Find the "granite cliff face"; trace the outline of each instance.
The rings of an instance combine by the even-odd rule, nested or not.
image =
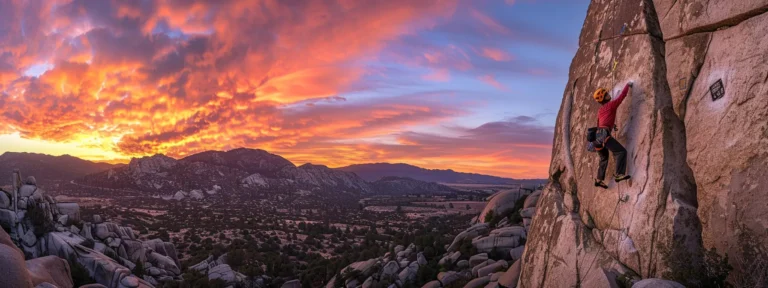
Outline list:
[[[523,259],[519,287],[607,287],[616,283],[619,275],[647,278],[702,273],[704,252],[716,250],[719,255],[726,255],[734,268],[728,280],[733,281],[745,275],[767,273],[753,270],[754,262],[767,256],[759,254],[768,246],[766,214],[768,187],[768,39],[768,0],[725,1],[683,0],[595,0],[590,4],[579,42],[580,47],[573,60],[556,126],[549,182],[539,201]],[[585,130],[593,125],[599,107],[589,95],[599,87],[607,87],[614,96],[628,80],[635,83],[631,94],[618,110],[617,119],[618,130],[613,135],[628,149],[628,171],[633,180],[617,184],[612,181],[608,190],[597,189],[592,182],[597,169],[598,155],[586,151]],[[620,194],[629,196],[628,202],[618,202]],[[713,92],[721,82],[724,94]],[[677,262],[687,258],[688,270]],[[686,279],[690,285],[696,285],[696,279]],[[612,159],[608,171],[614,171]]]

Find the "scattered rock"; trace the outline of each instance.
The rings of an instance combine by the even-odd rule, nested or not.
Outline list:
[[[298,281],[300,280],[291,280],[286,282],[280,287],[283,288],[300,288],[302,287],[300,282]]]
[[[479,277],[487,276],[491,274],[508,268],[508,265],[506,261],[498,261],[498,262],[491,264],[488,265],[479,269],[477,273]]]
[[[491,196],[489,201],[481,213],[478,217],[478,222],[485,223],[485,220],[488,213],[493,212],[494,215],[498,215],[503,213],[508,210],[513,209],[515,204],[518,199],[526,195],[526,192],[523,190],[513,189],[501,191]]]
[[[521,271],[521,261],[517,259],[512,265],[498,280],[498,284],[509,288],[513,288],[517,286],[518,281]]]
[[[482,277],[476,278],[467,283],[464,287],[465,288],[478,288],[485,287],[490,281],[490,276],[484,276]]]
[[[676,282],[667,280],[659,279],[644,279],[639,281],[632,286],[632,288],[684,288],[686,287]]]
[[[488,254],[486,253],[481,253],[471,256],[469,259],[469,265],[473,267],[474,267],[479,264],[488,260]]]

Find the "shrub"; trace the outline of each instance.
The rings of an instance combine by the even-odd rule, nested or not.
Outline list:
[[[34,228],[33,232],[35,236],[40,237],[46,233],[54,231],[55,228],[53,222],[48,220],[45,213],[45,211],[43,208],[37,205],[29,205],[27,212],[27,216],[31,221]]]
[[[720,256],[715,248],[708,250],[702,249],[698,251],[689,251],[682,243],[685,241],[676,241],[671,249],[667,249],[659,248],[663,260],[668,263],[670,270],[663,273],[663,277],[680,283],[688,287],[719,288],[727,287],[726,280],[732,268],[728,261],[727,253],[725,256]]]
[[[494,212],[491,208],[485,216],[484,221],[486,223],[492,223],[494,219]]]

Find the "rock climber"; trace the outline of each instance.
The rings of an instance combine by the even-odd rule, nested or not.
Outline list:
[[[616,139],[611,136],[611,132],[615,127],[615,123],[616,113],[618,108],[632,88],[634,82],[628,82],[623,89],[620,95],[612,101],[611,97],[605,88],[599,88],[594,92],[593,97],[596,101],[602,105],[598,112],[598,123],[596,135],[597,142],[603,145],[598,144],[596,148],[600,158],[597,178],[595,180],[595,186],[605,188],[609,188],[604,182],[604,180],[609,158],[609,150],[614,156],[616,163],[614,178],[617,183],[631,178],[630,175],[626,175],[626,157],[627,151]]]

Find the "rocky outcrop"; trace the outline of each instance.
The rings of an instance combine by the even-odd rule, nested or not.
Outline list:
[[[82,221],[77,203],[58,203],[37,186],[34,177],[29,177],[18,189],[18,197],[14,197],[12,191],[9,198],[18,198],[19,205],[15,206],[16,211],[0,208],[0,215],[14,215],[3,220],[3,228],[11,232],[10,238],[28,260],[27,264],[31,281],[38,279],[54,279],[48,282],[58,287],[72,287],[71,278],[68,286],[63,279],[69,277],[69,265],[82,266],[96,282],[108,287],[155,287],[150,283],[157,283],[153,276],[161,276],[167,279],[179,279],[181,272],[175,248],[172,244],[157,239],[145,241],[138,240],[132,229],[109,222],[103,222],[98,215],[94,215],[94,223]],[[145,269],[145,273],[150,275],[146,281],[130,274],[140,261]],[[0,194],[9,194],[1,191]]]
[[[591,284],[601,287],[615,282],[618,275],[634,278],[655,278],[679,274],[680,269],[691,269],[703,274],[703,251],[716,247],[719,254],[726,252],[732,263],[746,263],[732,272],[738,276],[749,267],[750,259],[764,259],[766,255],[757,255],[768,246],[765,213],[768,168],[768,89],[765,65],[768,60],[765,30],[768,25],[768,1],[633,0],[595,0],[590,4],[557,120],[549,183],[540,198],[530,229],[519,282],[521,287],[558,287]],[[593,126],[598,107],[589,95],[599,87],[608,87],[613,95],[630,80],[635,86],[617,114],[618,129],[613,136],[627,148],[631,181],[610,184],[607,190],[596,189],[592,183],[597,167],[597,155],[587,151],[583,136],[587,128]],[[716,82],[724,85],[722,97],[714,97],[710,89]],[[703,279],[684,279],[694,285]],[[677,259],[689,259],[682,268]],[[629,197],[627,202],[618,201],[623,196]]]
[[[152,174],[159,173],[164,170],[172,167],[177,164],[177,160],[167,156],[159,154],[153,156],[147,157],[137,158],[133,158],[128,165],[128,170],[132,175]]]
[[[69,288],[73,287],[73,281],[70,275],[71,273],[70,267],[66,260],[60,258],[55,256],[49,256],[32,259],[25,261],[21,250],[16,247],[7,233],[2,229],[0,229],[0,276],[0,287],[48,287]]]
[[[492,195],[487,198],[488,202],[489,201],[477,219],[481,223],[485,223],[488,213],[493,213],[494,216],[503,214],[508,210],[514,208],[515,204],[517,200],[530,194],[528,190],[518,189],[512,189],[508,190],[503,190]]]
[[[370,184],[355,174],[354,173],[331,169],[322,165],[305,164],[298,167],[286,167],[279,173],[285,178],[292,179],[298,183],[318,187],[334,189],[338,189],[342,191],[367,194],[373,193],[374,191]]]

